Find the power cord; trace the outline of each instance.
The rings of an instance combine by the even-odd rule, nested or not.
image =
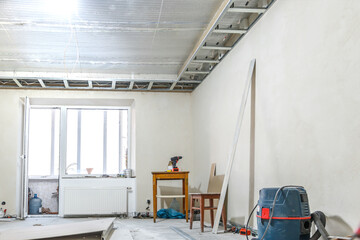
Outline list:
[[[246,236],[247,240],[249,240],[248,237],[247,233],[249,222],[251,218],[251,216],[252,216],[255,209],[257,208],[258,204],[256,204],[254,208],[252,210],[250,214],[245,227],[246,229]]]

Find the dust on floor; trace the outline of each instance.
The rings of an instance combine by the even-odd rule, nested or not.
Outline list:
[[[111,236],[111,240],[115,240],[119,239],[124,240],[137,240],[148,239],[171,240],[182,240],[186,239],[170,227],[175,227],[184,233],[190,236],[194,239],[207,240],[214,240],[223,239],[228,240],[232,239],[245,240],[246,238],[238,234],[228,233],[224,233],[214,234],[211,232],[212,228],[206,228],[204,233],[200,233],[200,223],[197,221],[194,222],[192,231],[189,228],[189,224],[183,219],[157,219],[157,223],[153,223],[153,219],[137,219],[130,218],[126,219],[115,219],[114,224],[115,230]],[[0,222],[0,232],[6,229],[11,229],[37,225],[51,225],[99,219],[100,218],[29,218],[25,220],[18,220],[11,222]],[[86,235],[56,238],[57,239],[76,240],[91,239],[100,239],[99,234],[94,234],[90,235]],[[222,230],[221,226],[218,230]]]

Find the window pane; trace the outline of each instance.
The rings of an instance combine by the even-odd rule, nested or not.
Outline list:
[[[60,113],[60,109],[54,109],[54,121],[53,119],[54,125],[54,175],[58,176],[59,174],[60,152]]]
[[[78,173],[77,170],[77,147],[78,125],[78,114],[79,110],[68,110],[67,113],[67,138],[66,159],[66,171],[64,171],[68,174],[74,174]]]
[[[119,127],[120,111],[118,110],[108,110],[107,113],[107,142],[106,140],[107,146],[107,155],[106,153],[107,159],[106,158],[107,165],[107,169],[106,173],[109,174],[115,174],[119,173],[119,160],[120,162],[119,153],[119,148],[120,150],[119,143]]]
[[[121,110],[121,116],[120,120],[121,124],[121,163],[121,169],[123,170],[130,167],[129,164],[128,159],[129,161],[128,150],[128,112],[127,110],[123,110],[122,112]]]
[[[58,174],[58,171],[54,171],[54,170],[58,168],[59,158],[59,133],[60,109],[30,109],[29,126],[29,157],[28,176],[46,176],[51,175],[51,166],[52,156],[54,159],[54,163],[58,166],[55,165],[53,170],[54,174]],[[54,125],[54,130],[52,133],[52,122]],[[52,144],[54,144],[53,153],[52,150]]]
[[[92,174],[103,174],[103,143],[104,137],[103,133],[104,125],[104,110],[81,110],[81,150],[80,159],[81,173],[87,173],[85,168],[93,168]]]
[[[80,109],[67,109],[67,169],[66,173],[71,174],[87,174],[87,168],[92,168],[92,174],[118,174],[122,169],[126,168],[126,163],[128,143],[128,124],[127,120],[128,114],[128,110],[116,110]],[[104,164],[106,168],[104,170]]]

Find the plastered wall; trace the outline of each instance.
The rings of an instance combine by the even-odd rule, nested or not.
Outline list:
[[[193,183],[206,191],[206,179],[212,162],[217,162],[217,172],[222,175],[225,171],[225,165],[232,143],[244,85],[251,59],[256,58],[256,88],[255,155],[255,200],[258,200],[258,190],[265,187],[293,184],[304,186],[308,192],[311,210],[321,210],[331,217],[354,229],[360,222],[359,214],[360,184],[360,44],[360,0],[278,0],[274,5],[200,86],[192,94],[195,169],[203,169],[194,176]],[[230,220],[242,223],[249,213],[249,166],[250,112],[248,103],[230,181],[228,196],[228,212]]]
[[[134,99],[133,109],[134,113],[133,124],[135,124],[135,133],[133,137],[136,166],[137,194],[137,211],[144,212],[147,205],[145,199],[152,199],[152,180],[151,171],[166,170],[170,157],[177,155],[181,155],[185,157],[179,164],[180,168],[190,171],[190,175],[193,175],[192,161],[193,163],[192,150],[191,101],[190,94],[158,93],[142,93],[108,92],[95,91],[91,92],[77,91],[50,91],[28,90],[0,90],[0,195],[0,201],[7,201],[8,214],[19,214],[20,190],[20,161],[22,136],[22,114],[23,108],[21,99],[27,96],[31,98],[59,98],[108,99]]]

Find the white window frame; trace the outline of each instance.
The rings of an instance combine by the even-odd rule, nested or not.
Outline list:
[[[62,106],[60,115],[62,120],[61,122],[65,122],[63,130],[60,126],[61,138],[60,142],[64,143],[60,149],[60,164],[63,163],[61,174],[61,178],[76,178],[89,177],[89,174],[66,174],[66,167],[67,161],[66,157],[67,151],[66,153],[67,129],[67,110],[71,109],[74,110],[83,110],[81,109],[88,110],[127,110],[127,115],[128,115],[127,119],[128,123],[127,128],[128,154],[128,159],[126,168],[130,168],[131,164],[131,107],[116,107],[110,106],[103,107],[97,106]],[[101,174],[91,174],[90,177],[97,177],[101,178],[105,175],[115,177],[121,173],[122,162],[119,153],[119,168],[117,174],[109,174],[105,173]],[[79,171],[80,165],[80,157],[78,154],[77,159],[77,168]],[[78,133],[77,146],[79,150],[81,142],[79,140],[79,135]],[[104,158],[104,150],[103,157],[103,166],[106,171],[106,162]],[[106,144],[105,141],[103,141],[103,144]],[[118,138],[121,138],[120,134]],[[105,136],[105,131],[104,132],[104,138]]]
[[[120,156],[119,159],[119,168],[117,174],[109,174],[105,173],[101,174],[90,174],[92,175],[84,174],[66,174],[65,170],[66,170],[67,138],[67,109],[74,109],[81,110],[79,109],[98,110],[127,110],[127,119],[128,123],[127,128],[127,138],[128,144],[127,157],[128,155],[127,166],[124,168],[131,168],[132,164],[132,153],[131,149],[132,149],[131,143],[132,143],[131,137],[132,121],[131,117],[132,115],[132,108],[129,106],[70,106],[66,105],[62,106],[38,105],[31,105],[29,109],[60,109],[60,137],[59,150],[60,148],[59,157],[59,176],[52,175],[50,176],[29,176],[29,179],[58,179],[59,177],[64,178],[85,178],[91,176],[91,177],[100,178],[104,177],[104,175],[114,177],[118,177],[118,173],[119,175],[123,169],[121,171],[122,164]],[[103,160],[103,164],[107,164]],[[52,163],[51,166],[55,166]],[[54,159],[51,160],[54,161]]]

